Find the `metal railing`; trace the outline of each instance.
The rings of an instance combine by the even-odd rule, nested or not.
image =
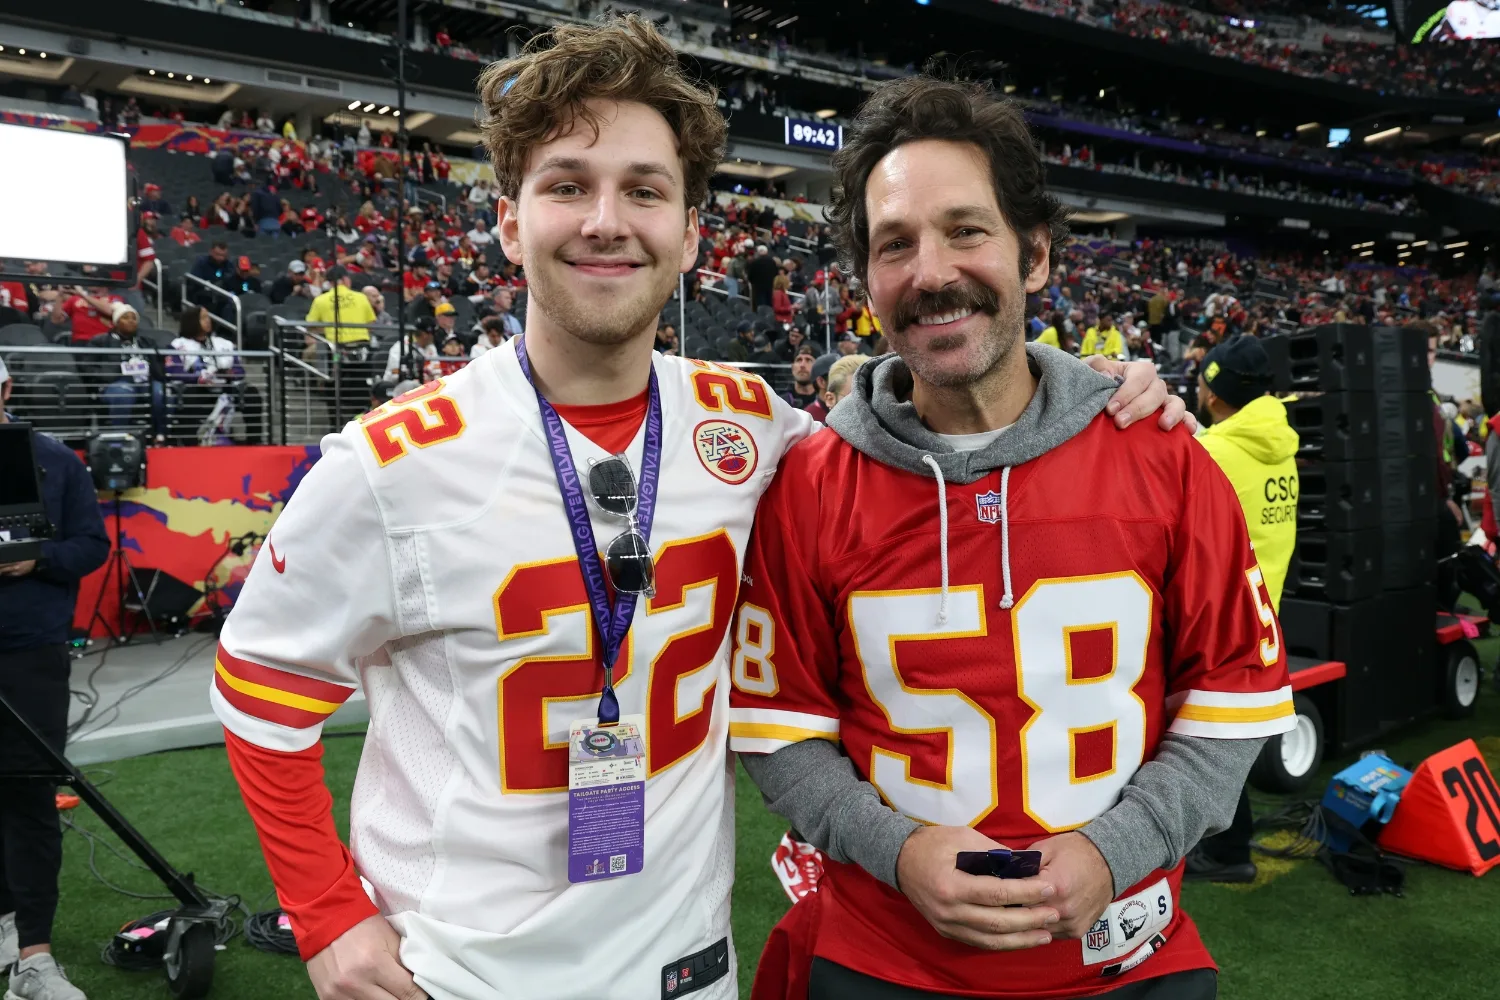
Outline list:
[[[186,310],[192,303],[188,294],[188,281],[217,295],[228,299],[232,303],[236,317],[233,323],[218,315],[212,308],[207,309],[213,324],[231,330],[237,347],[243,347],[243,311],[239,297],[190,273],[183,275],[184,280],[181,293],[181,308]]]
[[[701,278],[711,279],[710,283],[700,282],[699,286],[700,290],[722,296],[725,300],[736,299],[747,302],[751,301],[746,295],[732,294],[720,285],[728,276],[723,273],[714,271],[708,268],[698,268],[696,272]],[[833,320],[831,311],[825,308],[821,313],[825,336],[825,352],[832,352],[832,324]],[[818,314],[807,315],[805,311],[806,294],[788,291],[789,297],[804,314],[803,318],[811,327]],[[687,334],[685,310],[680,310],[679,338],[685,338]]]
[[[143,289],[148,288],[153,291],[156,304],[156,329],[162,329],[164,316],[163,302],[165,294],[165,269],[159,257],[152,260],[154,267],[152,273],[156,276],[154,281],[144,277],[139,280]]]
[[[250,444],[278,443],[272,431],[284,399],[277,386],[279,359],[270,351],[220,352],[139,342],[130,347],[0,346],[0,353],[10,372],[13,384],[8,409],[16,418],[79,448],[94,434],[106,430],[127,430],[143,434],[148,441],[175,445]]]
[[[432,201],[434,200],[438,202],[442,213],[446,215],[447,209],[447,198],[442,194],[419,187],[416,190],[416,201],[419,205],[425,196],[427,200]]]

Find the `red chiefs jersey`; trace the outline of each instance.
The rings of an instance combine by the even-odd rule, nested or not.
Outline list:
[[[832,431],[819,432],[790,450],[759,508],[741,586],[729,738],[737,752],[768,753],[807,738],[834,739],[890,806],[924,823],[971,826],[1012,849],[1082,826],[1112,807],[1136,770],[1153,756],[1164,733],[1227,739],[1263,737],[1292,728],[1293,708],[1279,631],[1233,488],[1207,452],[1185,432],[1161,433],[1150,420],[1120,432],[1102,414],[1072,439],[1011,471],[1003,494],[1000,469],[969,485],[947,485],[867,458]],[[1102,919],[1086,937],[1019,952],[989,953],[940,937],[904,897],[856,866],[829,862],[815,953],[859,972],[919,990],[974,997],[1073,997],[1213,963],[1177,902],[1181,868],[1153,872],[1118,900],[1119,926]],[[940,500],[947,508],[947,589],[942,583]]]

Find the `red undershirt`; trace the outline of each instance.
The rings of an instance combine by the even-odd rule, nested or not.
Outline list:
[[[299,752],[274,751],[256,746],[225,730],[226,746],[231,767],[256,828],[280,904],[289,916],[303,961],[308,960],[361,920],[379,913],[362,888],[350,853],[339,838],[332,814],[332,798],[324,779],[321,742]],[[553,404],[560,417],[611,455],[627,450],[645,418],[649,393],[613,404],[588,405]]]

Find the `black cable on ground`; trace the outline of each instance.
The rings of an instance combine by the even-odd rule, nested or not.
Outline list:
[[[269,953],[295,955],[299,954],[298,947],[287,918],[283,910],[278,909],[252,914],[244,920],[244,933],[247,943],[258,950]]]

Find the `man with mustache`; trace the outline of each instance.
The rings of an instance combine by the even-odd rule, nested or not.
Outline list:
[[[1024,343],[1025,297],[1042,289],[1067,231],[1064,208],[1045,190],[1043,164],[1018,107],[980,86],[914,77],[879,87],[846,130],[830,208],[843,265],[863,284],[896,352],[860,366],[852,394],[828,415],[830,430],[793,446],[761,502],[746,562],[733,658],[730,741],[768,802],[829,859],[819,890],[794,906],[766,948],[753,997],[880,1000],[944,997],[1112,997],[1116,1000],[1206,1000],[1217,994],[1214,964],[1178,903],[1183,857],[1202,835],[1229,826],[1243,781],[1266,737],[1293,727],[1292,700],[1276,621],[1234,491],[1209,454],[1188,435],[1133,426],[1122,438],[1104,415],[1113,383],[1052,348]],[[1039,851],[1036,867],[1007,869],[1005,878],[958,869],[960,852]],[[974,864],[1009,866],[1003,854],[980,853]],[[1129,498],[1100,509],[1098,496]]]

